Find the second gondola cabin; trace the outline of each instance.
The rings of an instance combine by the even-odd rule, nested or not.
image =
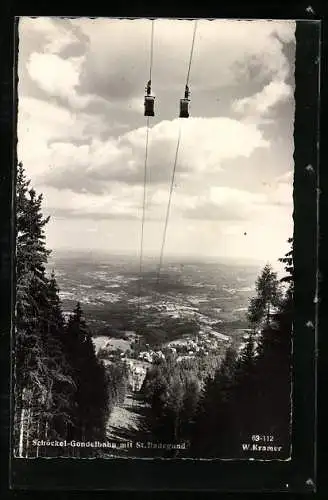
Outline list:
[[[179,117],[182,118],[188,118],[189,116],[189,106],[190,98],[189,100],[190,95],[190,91],[188,85],[186,85],[185,90],[184,98],[180,99],[180,112]]]
[[[144,116],[154,116],[154,103],[155,97],[149,95],[145,96],[144,105]]]
[[[151,81],[150,79],[147,83],[145,90],[146,96],[145,94],[144,107],[144,116],[154,116],[154,103],[155,97],[151,95]]]
[[[183,98],[181,99],[180,100],[180,112],[179,117],[182,118],[188,118],[189,116],[189,99]]]

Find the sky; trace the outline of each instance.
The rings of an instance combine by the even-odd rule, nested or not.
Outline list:
[[[155,19],[154,24],[152,79],[152,92],[155,97],[155,117],[150,119],[144,245],[144,255],[159,255],[161,246],[171,178],[180,127],[181,135],[164,255],[241,258],[275,262],[288,248],[286,241],[293,233],[293,154],[295,21],[198,20],[189,80],[191,94],[190,119],[179,119],[179,99],[184,95],[195,20]],[[44,195],[43,212],[51,217],[46,234],[48,247],[54,249],[98,250],[114,253],[140,254],[140,245],[147,120],[143,114],[144,89],[150,72],[151,19],[23,18],[19,20],[18,95],[18,160],[22,161],[35,189]]]

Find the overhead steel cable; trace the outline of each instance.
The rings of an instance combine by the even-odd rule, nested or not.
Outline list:
[[[147,165],[148,155],[149,133],[149,117],[147,118],[146,137],[146,141],[145,156],[144,167],[143,190],[142,212],[141,229],[140,251],[139,274],[139,291],[138,295],[139,301],[139,307],[140,309],[141,291],[141,285],[143,266],[143,255],[144,233],[144,229],[146,212],[146,208],[147,176]]]
[[[164,227],[162,243],[161,247],[159,263],[158,267],[156,284],[159,284],[160,273],[163,262],[164,250],[166,239],[167,230],[169,219],[171,205],[174,183],[178,157],[179,150],[180,146],[181,134],[181,123],[179,127],[179,132],[176,150],[174,162],[171,179],[168,203],[167,207],[166,216]]]
[[[144,166],[143,189],[142,211],[141,230],[140,250],[139,273],[139,278],[138,301],[138,311],[140,311],[141,293],[141,288],[143,265],[143,256],[144,234],[144,230],[146,211],[146,202],[147,180],[147,168],[148,156],[149,134],[150,119],[151,118],[147,117],[146,130],[146,134],[145,157]],[[150,51],[150,63],[149,80],[151,81],[152,74],[153,56],[154,25],[154,20],[152,20],[151,32]]]
[[[189,82],[191,66],[193,55],[195,40],[196,35],[197,25],[198,20],[195,20],[194,27],[192,42],[191,51],[190,56],[188,69],[186,81],[186,86],[188,86]]]
[[[152,20],[151,30],[151,34],[150,51],[150,65],[149,80],[151,81],[152,74],[153,58],[153,50],[154,32],[154,20]]]
[[[175,176],[176,170],[181,139],[181,125],[180,123],[176,151],[172,173],[170,189],[167,208],[161,248],[160,255],[159,263],[157,273],[156,285],[159,285],[160,274],[163,262],[164,251],[165,245],[170,212],[173,190],[175,180]],[[186,83],[186,89],[189,83],[191,65],[193,56],[195,41],[197,26],[197,20],[195,20],[191,48],[190,56],[187,74]]]

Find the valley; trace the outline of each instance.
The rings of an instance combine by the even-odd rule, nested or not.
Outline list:
[[[145,402],[138,396],[148,372],[156,362],[170,358],[177,364],[197,366],[201,385],[203,377],[217,368],[229,345],[242,350],[244,338],[248,328],[246,313],[249,299],[253,292],[253,286],[260,266],[244,266],[213,262],[167,262],[157,285],[155,261],[146,262],[144,274],[140,280],[137,260],[120,257],[92,258],[86,255],[78,256],[56,255],[51,264],[56,271],[64,313],[67,319],[79,301],[90,329],[97,356],[107,366],[111,365],[120,366],[126,371],[126,387],[123,399],[115,404],[107,420],[107,438],[113,441],[127,443],[138,436],[144,437],[142,429],[143,414],[146,410]],[[119,453],[125,456],[134,452],[127,447]]]

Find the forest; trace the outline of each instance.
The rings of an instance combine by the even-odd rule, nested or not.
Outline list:
[[[171,359],[160,360],[147,374],[142,389],[142,396],[148,403],[149,410],[145,422],[145,432],[152,436],[153,440],[169,442],[188,442],[187,452],[179,451],[179,456],[187,456],[213,458],[243,457],[248,456],[240,444],[256,442],[259,436],[266,436],[268,440],[281,448],[279,458],[289,457],[290,451],[289,447],[291,427],[291,352],[293,313],[293,275],[292,248],[280,261],[284,264],[286,275],[279,282],[270,265],[265,266],[256,282],[256,295],[250,300],[247,317],[251,330],[248,335],[243,349],[240,353],[233,346],[227,349],[222,360],[213,365],[210,359],[206,358],[200,368],[195,362],[188,366],[177,364]],[[288,242],[292,246],[292,238]],[[167,452],[168,457],[173,452]]]
[[[256,282],[255,293],[249,303],[247,318],[250,328],[242,351],[231,345],[222,356],[209,356],[177,363],[174,353],[167,353],[149,368],[138,396],[145,406],[143,426],[137,434],[155,442],[170,443],[188,443],[187,450],[160,451],[161,456],[190,456],[198,458],[244,458],[247,453],[240,443],[251,443],[255,436],[264,435],[281,447],[281,458],[288,458],[291,423],[291,353],[293,314],[293,240],[289,239],[290,250],[279,260],[284,264],[285,277],[279,280],[269,263],[264,267]],[[34,445],[35,437],[46,439],[92,441],[106,439],[106,422],[114,406],[122,402],[126,393],[127,377],[126,367],[120,362],[106,366],[96,355],[91,332],[85,320],[81,304],[77,303],[68,320],[64,319],[55,273],[47,274],[46,267],[50,252],[46,246],[45,227],[49,220],[42,215],[42,195],[37,195],[26,176],[22,163],[17,168],[16,195],[16,300],[13,373],[15,407],[13,433],[14,453],[15,457],[70,456],[99,456],[101,450],[93,449],[59,448],[46,449]],[[155,330],[141,324],[141,330],[147,333],[144,341],[161,346],[160,325]],[[196,324],[180,324],[174,333],[175,338],[189,329],[195,330]]]
[[[187,366],[182,363],[178,364],[171,359],[160,360],[147,374],[141,392],[149,408],[145,421],[144,435],[152,436],[153,441],[178,443],[184,442],[188,443],[187,451],[179,451],[179,456],[185,456],[213,458],[242,458],[248,455],[241,444],[257,442],[259,436],[266,436],[268,441],[281,448],[279,458],[286,458],[290,456],[291,408],[291,348],[293,313],[293,271],[292,248],[281,260],[287,274],[279,282],[270,265],[265,266],[256,282],[256,295],[250,300],[247,317],[251,328],[242,352],[230,346],[222,359],[213,364],[207,357],[200,366],[193,362]],[[176,452],[169,451],[166,456],[176,456]],[[292,238],[288,242],[292,246]]]
[[[46,266],[50,252],[46,247],[44,228],[49,220],[42,215],[42,195],[37,195],[26,176],[23,165],[19,163],[17,171],[16,192],[16,303],[14,349],[14,402],[15,406],[13,432],[14,456],[27,458],[43,456],[45,450],[33,444],[34,438],[66,440],[104,440],[107,416],[116,401],[120,399],[125,376],[124,369],[119,367],[105,369],[103,363],[97,359],[90,331],[84,319],[81,305],[78,303],[67,321],[64,321],[55,274],[47,275]],[[86,451],[67,447],[63,450],[56,448],[47,448],[46,455],[67,454],[75,453],[81,455]],[[88,449],[88,455],[97,451]]]

